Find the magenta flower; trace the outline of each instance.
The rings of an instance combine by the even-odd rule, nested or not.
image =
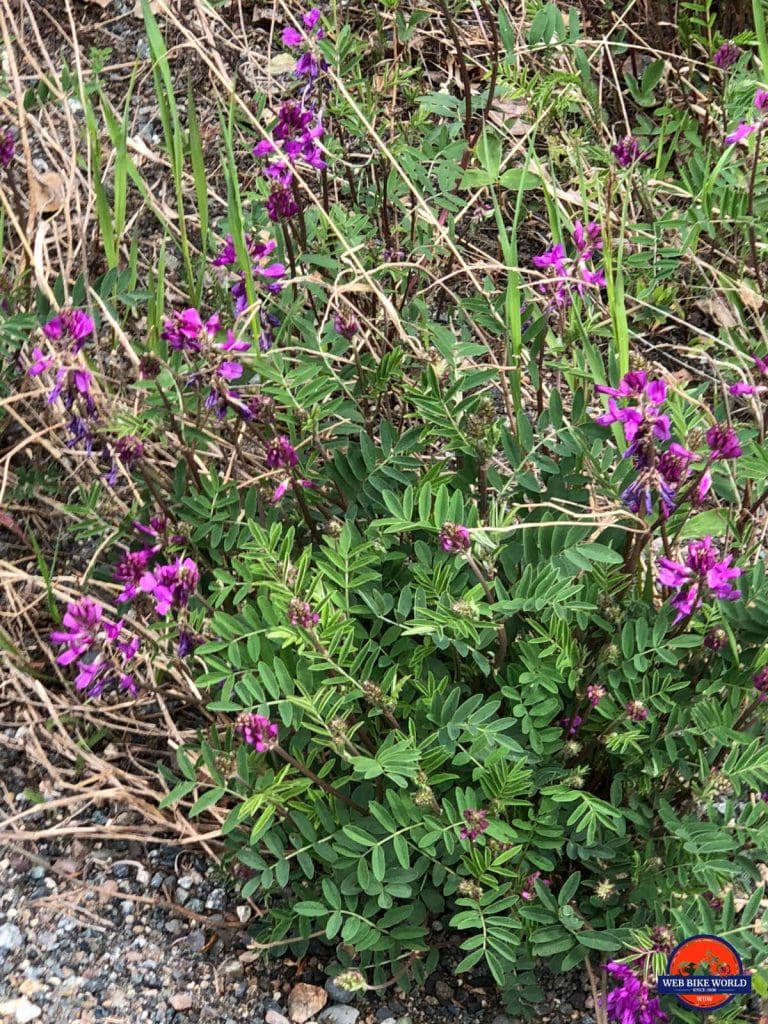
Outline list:
[[[713,57],[713,61],[716,66],[722,70],[726,70],[736,64],[742,52],[740,48],[730,41],[725,41],[715,53]]]
[[[743,570],[730,566],[734,556],[730,554],[720,561],[711,535],[688,544],[688,553],[684,563],[675,562],[665,557],[659,559],[660,570],[658,576],[658,582],[677,591],[671,599],[672,606],[677,610],[676,623],[689,616],[702,605],[705,597],[710,595],[721,600],[735,600],[741,597],[741,592],[733,588],[730,581],[741,576]]]
[[[597,707],[606,694],[606,690],[605,687],[599,684],[589,684],[586,689],[586,695],[589,702],[593,707]]]
[[[715,424],[706,432],[706,440],[714,460],[729,460],[738,458],[743,454],[739,442],[738,437],[734,429],[725,425]]]
[[[750,123],[740,122],[737,128],[725,138],[726,143],[731,144],[738,143],[754,132],[764,127],[765,123],[762,119]],[[754,99],[754,105],[757,113],[763,115],[768,114],[768,90],[757,89]]]
[[[293,625],[299,626],[305,629],[310,629],[319,623],[320,617],[318,613],[314,611],[309,603],[298,598],[292,598],[288,608],[288,620]]]
[[[521,899],[530,902],[536,898],[535,882],[538,880],[545,886],[551,886],[551,880],[541,878],[541,871],[537,870],[526,878],[524,885],[520,892]]]
[[[726,144],[735,144],[745,139],[757,129],[758,125],[753,123],[740,122],[736,129],[725,137]]]
[[[3,167],[8,167],[12,160],[15,152],[15,141],[13,133],[9,127],[5,127],[0,132],[0,164]]]
[[[611,147],[611,151],[618,165],[624,169],[636,163],[648,160],[652,154],[646,150],[641,150],[639,140],[632,135],[628,135]]]
[[[221,324],[218,316],[214,314],[204,322],[198,310],[194,308],[188,308],[180,312],[174,312],[169,320],[165,321],[161,337],[168,342],[170,349],[177,351],[185,351],[193,355],[200,353],[204,346],[209,345],[213,338],[221,329]]]
[[[765,666],[753,675],[753,683],[758,695],[756,699],[762,703],[768,700],[768,666]]]
[[[628,702],[625,708],[626,713],[631,721],[638,723],[647,719],[649,713],[648,709],[642,701],[636,699]]]
[[[135,656],[139,647],[138,638],[120,639],[123,628],[123,620],[113,623],[105,619],[102,606],[89,597],[85,596],[78,601],[69,603],[62,620],[65,629],[51,632],[51,641],[65,646],[56,658],[57,663],[64,666],[74,662],[79,671],[74,683],[77,690],[85,691],[87,697],[98,697],[108,684],[114,684],[136,696],[137,689],[131,672],[126,671],[128,664]]]
[[[35,377],[40,375],[49,369],[55,361],[54,356],[45,356],[40,347],[34,347],[32,353],[33,361],[27,372],[30,377]]]
[[[271,440],[267,446],[265,456],[266,467],[270,469],[295,467],[298,463],[298,456],[296,450],[291,443],[287,436],[281,435]]]
[[[660,1024],[668,1020],[667,1014],[661,1011],[659,997],[651,997],[649,986],[624,964],[611,962],[603,966],[605,971],[616,981],[621,983],[607,995],[605,1006],[609,1020],[624,1024]]]
[[[468,840],[473,843],[485,832],[489,825],[487,818],[487,813],[481,809],[465,809],[463,815],[465,824],[461,826],[459,835],[461,840]]]
[[[155,602],[155,612],[163,618],[173,608],[185,607],[191,595],[198,585],[200,577],[199,571],[194,560],[188,557],[183,558],[179,557],[173,563],[157,566],[143,575],[139,582],[140,590],[151,595]]]
[[[359,324],[353,319],[347,319],[338,313],[334,315],[333,325],[334,329],[338,334],[350,341],[352,340],[359,330]]]
[[[112,579],[123,584],[123,588],[116,600],[121,603],[131,600],[138,595],[140,582],[146,573],[149,563],[156,552],[158,548],[145,548],[137,551],[124,553],[116,565],[113,574]]]
[[[447,522],[442,525],[439,535],[439,543],[441,548],[448,553],[455,553],[467,551],[471,548],[471,537],[468,529],[464,526]]]
[[[114,450],[121,463],[128,468],[135,466],[137,462],[141,459],[144,453],[144,445],[142,441],[133,435],[125,435],[114,442]]]
[[[258,753],[264,753],[277,746],[278,726],[265,717],[251,712],[244,712],[238,716],[236,724],[236,731],[242,735],[246,743],[253,747]]]
[[[92,334],[94,330],[94,321],[82,310],[65,309],[42,327],[43,332],[49,340],[56,341],[63,340],[71,342],[70,350],[74,355],[79,351],[88,335]]]
[[[66,649],[56,657],[56,662],[61,665],[67,665],[81,657],[95,642],[102,623],[103,607],[88,596],[84,596],[79,601],[69,603],[62,621],[66,629],[51,632],[51,642],[65,645]]]

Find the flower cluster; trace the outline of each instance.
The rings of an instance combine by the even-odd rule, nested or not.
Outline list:
[[[298,464],[298,453],[286,435],[278,435],[270,440],[265,446],[264,459],[267,468],[271,470],[279,469],[292,471]],[[315,486],[311,480],[296,477],[293,473],[282,477],[273,493],[271,503],[276,504],[281,501],[292,482],[302,488],[310,488]]]
[[[439,535],[439,542],[441,549],[449,553],[455,553],[468,551],[471,546],[471,537],[468,529],[464,526],[447,522],[442,525]]]
[[[293,625],[297,625],[305,629],[310,629],[319,623],[320,617],[318,613],[314,611],[309,603],[298,598],[292,598],[289,605],[288,612],[288,620]]]
[[[250,712],[245,712],[238,716],[236,724],[236,730],[243,738],[247,744],[253,747],[258,753],[266,753],[277,745],[278,726],[264,716]]]
[[[655,1024],[666,1021],[668,1017],[661,1009],[658,997],[652,997],[647,983],[638,976],[624,964],[611,962],[603,966],[604,970],[619,984],[606,996],[605,1005],[609,1021],[615,1021],[619,1024]]]
[[[117,599],[120,604],[135,599],[142,593],[151,595],[158,615],[165,617],[171,609],[187,608],[189,599],[199,584],[200,574],[196,563],[191,557],[179,556],[169,561],[158,560],[152,567],[152,560],[160,557],[166,546],[183,543],[183,537],[170,533],[170,525],[164,517],[153,517],[148,526],[135,521],[134,526],[138,532],[150,537],[152,542],[139,549],[125,552],[118,562],[113,573],[113,579],[124,586]]]
[[[215,410],[216,419],[223,419],[230,407],[245,419],[249,418],[247,405],[230,383],[243,377],[244,368],[239,356],[250,349],[250,342],[236,338],[231,330],[227,330],[224,340],[215,340],[223,329],[219,317],[215,314],[204,321],[198,309],[188,308],[180,312],[175,312],[165,321],[161,335],[172,351],[177,351],[197,360],[196,368],[187,378],[187,386],[204,384],[209,388],[204,407]]]
[[[635,699],[628,702],[625,709],[628,718],[633,722],[638,723],[646,720],[648,716],[649,711],[645,704],[639,699]]]
[[[261,242],[254,239],[249,235],[245,235],[243,241],[251,268],[251,273],[255,281],[263,283],[268,293],[277,294],[282,290],[282,280],[287,270],[282,262],[270,260],[276,248],[276,243],[273,239]],[[280,324],[279,318],[265,310],[262,304],[259,310],[259,319],[263,330],[258,341],[261,351],[268,351],[272,345],[272,329]],[[234,317],[239,316],[248,306],[245,269],[238,269],[237,279],[231,290],[234,306]],[[211,260],[214,266],[232,268],[238,266],[238,257],[232,236],[228,233],[221,251]]]
[[[671,604],[677,611],[675,623],[693,614],[703,603],[705,597],[712,596],[721,600],[736,600],[741,597],[741,592],[732,586],[731,581],[741,576],[742,570],[732,566],[733,555],[729,554],[723,559],[719,559],[712,537],[708,536],[688,544],[687,555],[683,564],[665,557],[659,558],[660,570],[657,578],[661,585],[673,588],[677,592],[672,596]]]
[[[642,150],[638,139],[634,136],[628,135],[612,146],[611,151],[618,165],[623,168],[629,167],[636,163],[648,160],[652,155],[649,150]]]
[[[709,454],[705,457],[673,440],[663,452],[659,450],[659,442],[671,441],[670,418],[661,411],[668,395],[664,381],[649,380],[645,370],[627,372],[617,388],[598,385],[595,390],[609,396],[607,412],[595,418],[597,425],[606,426],[621,422],[627,446],[623,457],[632,459],[637,475],[622,494],[623,501],[635,514],[643,510],[650,516],[657,495],[660,514],[667,518],[679,502],[682,486],[692,477],[694,463],[703,462],[685,496],[697,502],[703,502],[712,485],[711,467],[714,462],[738,458],[742,453],[736,432],[730,427],[716,423],[707,431],[706,438]],[[617,399],[630,400],[635,404],[618,405]]]
[[[735,64],[736,64],[743,51],[731,41],[725,41],[713,55],[713,62],[720,70],[727,70]]]
[[[282,103],[270,138],[262,139],[253,149],[254,157],[267,159],[262,172],[270,184],[270,193],[266,204],[267,214],[273,222],[294,217],[299,211],[293,169],[299,165],[322,171],[326,166],[319,140],[323,137],[322,109],[312,101],[312,92],[319,92],[320,75],[328,67],[316,48],[316,41],[322,39],[324,34],[321,27],[316,28],[320,15],[319,9],[313,8],[302,17],[305,34],[290,26],[283,29],[282,42],[289,47],[303,47],[296,64],[295,73],[305,83],[299,100],[288,99]]]
[[[476,841],[487,829],[489,825],[487,818],[487,812],[481,809],[467,808],[463,813],[464,824],[461,826],[459,835],[462,840]]]
[[[139,650],[139,638],[126,638],[123,634],[123,620],[114,623],[104,617],[104,608],[87,595],[78,601],[69,603],[62,622],[64,628],[51,632],[51,641],[64,647],[55,659],[57,663],[64,666],[74,663],[78,670],[74,686],[89,697],[98,697],[108,685],[115,685],[136,696],[138,691],[130,665]]]
[[[582,297],[588,287],[604,287],[606,283],[603,271],[593,264],[602,245],[602,229],[598,223],[590,222],[584,226],[578,219],[575,223],[572,237],[575,254],[573,258],[567,257],[564,243],[557,243],[532,260],[534,266],[543,271],[546,279],[538,285],[539,292],[548,298],[547,312],[566,308],[571,305],[573,292]]]
[[[768,90],[757,89],[754,99],[754,107],[759,116],[755,121],[747,123],[742,121],[733,132],[726,136],[725,141],[728,144],[734,144],[740,142],[758,129],[762,130],[768,123]]]

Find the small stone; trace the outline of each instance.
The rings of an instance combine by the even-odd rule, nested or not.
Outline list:
[[[188,890],[192,889],[194,883],[194,879],[191,875],[187,874],[179,877],[178,882],[178,886],[183,889]]]
[[[16,950],[20,948],[24,942],[23,934],[17,926],[11,923],[6,923],[0,927],[0,950]]]
[[[239,960],[232,960],[224,964],[221,969],[221,973],[230,981],[236,981],[242,979],[244,976],[244,966]]]
[[[396,1020],[392,1015],[390,1008],[385,1006],[378,1009],[376,1012],[375,1018],[378,1024],[396,1024]]]
[[[30,877],[34,880],[39,880],[43,878],[45,874],[45,869],[41,866],[37,865],[32,868],[29,873]]]
[[[0,1003],[0,1016],[12,1017],[15,1024],[25,1024],[41,1016],[42,1010],[37,1006],[29,1001],[26,997],[17,999],[13,999]]]
[[[215,909],[219,910],[224,908],[225,904],[225,894],[224,890],[220,888],[216,888],[211,891],[206,900],[205,905],[206,909]]]
[[[206,936],[204,930],[200,929],[195,929],[189,933],[188,938],[190,949],[194,952],[201,953],[206,944]]]
[[[192,1008],[193,1001],[190,992],[183,992],[172,995],[168,1001],[172,1008],[178,1012],[186,1011]]]
[[[293,987],[288,997],[288,1010],[290,1018],[296,1024],[304,1024],[324,1007],[328,999],[326,991],[318,986],[303,983],[299,983]]]
[[[325,984],[325,990],[332,1002],[339,1004],[348,1004],[353,1002],[357,993],[353,990],[349,990],[337,984],[335,979],[329,977]]]
[[[189,891],[181,887],[177,887],[175,891],[175,902],[181,906],[184,906],[187,902],[190,896]]]
[[[438,980],[435,985],[435,995],[440,999],[447,1002],[453,998],[453,990],[444,980]]]
[[[356,1024],[360,1012],[357,1008],[347,1005],[333,1005],[323,1010],[317,1017],[319,1024]]]
[[[265,1024],[290,1024],[290,1023],[287,1017],[273,1009],[269,1009],[266,1013],[265,1018]]]
[[[398,1024],[396,1018],[390,1016],[383,1018],[379,1018],[377,1015],[377,1020],[380,1021],[380,1024]]]
[[[203,909],[204,909],[202,901],[198,899],[191,899],[186,903],[187,908],[194,913],[202,913]]]
[[[152,877],[150,883],[151,888],[155,889],[159,889],[162,885],[165,879],[165,875],[161,872],[155,872]]]
[[[182,931],[183,927],[182,922],[175,918],[173,918],[165,923],[165,931],[174,935],[178,935]]]

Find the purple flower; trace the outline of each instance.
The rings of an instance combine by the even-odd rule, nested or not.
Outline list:
[[[625,708],[627,716],[634,722],[640,722],[646,720],[649,713],[648,709],[642,701],[636,699],[628,702]]]
[[[139,647],[139,638],[120,639],[123,628],[123,620],[113,623],[104,618],[102,606],[85,595],[79,601],[70,603],[63,617],[64,629],[51,632],[51,642],[64,645],[64,649],[55,659],[60,666],[75,663],[79,673],[75,679],[75,687],[90,697],[98,697],[108,684],[114,684],[136,696],[137,690],[132,673],[126,671],[128,664],[135,656]]]
[[[676,562],[664,557],[659,559],[660,568],[658,578],[659,584],[678,590],[671,600],[672,606],[677,610],[676,623],[689,616],[703,604],[704,597],[710,594],[721,600],[735,600],[741,597],[741,592],[733,588],[730,581],[741,576],[742,570],[731,565],[734,556],[730,554],[720,561],[711,536],[689,543],[685,563]]]
[[[607,973],[620,984],[609,993],[605,1001],[605,1006],[609,1021],[615,1021],[619,1024],[660,1024],[668,1019],[667,1014],[661,1011],[659,997],[651,997],[649,987],[645,981],[640,979],[624,964],[611,962],[603,966]]]
[[[442,525],[439,535],[439,543],[441,548],[448,553],[455,553],[468,551],[471,546],[471,537],[468,529],[464,526],[447,522]]]
[[[298,463],[298,457],[295,449],[287,436],[281,435],[271,440],[267,446],[265,456],[266,467],[270,469],[295,467]]]
[[[112,579],[125,585],[116,600],[120,603],[131,600],[139,593],[139,585],[141,580],[146,573],[150,561],[158,549],[154,548],[144,548],[137,551],[124,553],[116,565]]]
[[[94,321],[82,310],[65,309],[41,328],[48,339],[53,341],[64,340],[71,342],[70,351],[74,354],[80,350],[87,336],[94,332]]]
[[[640,149],[640,144],[637,138],[632,135],[628,135],[611,147],[611,151],[618,165],[623,168],[627,168],[637,162],[645,161],[649,159],[651,155],[650,151]]]
[[[521,899],[530,902],[536,898],[535,882],[540,880],[542,885],[551,886],[551,880],[541,878],[541,871],[538,870],[527,876],[524,885],[520,892]]]
[[[736,64],[742,52],[740,48],[731,41],[725,41],[713,55],[713,61],[716,66],[722,70],[726,70]]]
[[[194,308],[188,308],[180,312],[174,312],[169,320],[165,321],[161,337],[168,342],[170,350],[185,351],[193,355],[200,353],[204,345],[210,343],[217,332],[221,330],[221,324],[218,316],[214,314],[204,322],[198,310]]]
[[[757,698],[761,703],[768,700],[768,666],[761,668],[752,678],[754,685],[758,695]]]
[[[712,453],[712,457],[716,460],[722,459],[727,460],[739,458],[743,453],[739,443],[738,437],[734,429],[725,425],[715,424],[706,432],[706,441]]]
[[[5,127],[0,133],[0,164],[4,167],[8,167],[12,160],[15,152],[15,141],[13,133],[10,127]]]
[[[163,618],[173,608],[185,607],[192,593],[197,587],[200,577],[199,571],[194,560],[188,557],[183,558],[179,557],[173,563],[157,566],[143,575],[139,582],[139,589],[145,593],[151,594],[155,602],[155,612]]]
[[[568,738],[574,737],[578,732],[583,723],[583,719],[577,715],[572,718],[563,718],[559,723],[567,733]]]
[[[756,130],[758,126],[756,123],[749,124],[745,122],[740,122],[736,129],[725,137],[726,144],[734,144],[739,142],[746,138]]]
[[[144,445],[142,441],[133,435],[126,435],[114,442],[114,449],[117,456],[122,463],[128,468],[132,467],[140,460],[144,453]]]
[[[48,370],[55,361],[54,357],[45,355],[39,347],[34,347],[32,353],[33,361],[27,372],[30,377],[36,377]]]
[[[309,630],[319,623],[320,615],[314,611],[309,603],[298,598],[292,598],[288,608],[288,620],[292,625],[296,625]]]
[[[177,655],[181,658],[185,658],[192,654],[195,650],[203,641],[202,637],[186,629],[180,629],[177,641]]]
[[[95,642],[100,629],[103,613],[103,607],[88,596],[83,596],[79,601],[69,603],[62,621],[66,629],[53,631],[50,638],[52,642],[65,645],[66,649],[56,657],[56,662],[61,665],[67,665],[81,657]]]
[[[768,90],[758,89],[756,92],[754,100],[754,105],[756,110],[761,113],[768,113]]]
[[[467,840],[474,842],[481,835],[485,832],[488,827],[487,813],[481,809],[465,809],[463,815],[465,824],[461,826],[459,835],[461,840]]]
[[[269,219],[273,222],[277,222],[294,217],[299,211],[299,207],[289,186],[284,184],[278,184],[272,190],[266,201],[266,209]]]
[[[728,636],[724,629],[716,627],[709,630],[705,635],[703,643],[706,648],[715,652],[722,650],[726,645],[728,641]]]
[[[593,707],[597,707],[606,694],[606,690],[605,687],[599,684],[589,684],[586,689],[586,695],[589,702]]]
[[[246,743],[255,748],[257,752],[264,753],[272,749],[277,744],[278,726],[265,717],[251,712],[244,712],[238,716],[236,724],[236,731],[242,735]]]
[[[335,331],[340,335],[350,341],[352,340],[359,330],[359,324],[353,319],[348,319],[337,313],[334,317],[333,323]]]

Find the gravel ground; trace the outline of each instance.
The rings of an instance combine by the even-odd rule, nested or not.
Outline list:
[[[317,942],[303,960],[265,961],[248,934],[255,908],[239,898],[237,890],[214,863],[189,847],[148,845],[140,841],[110,840],[110,829],[140,825],[137,811],[89,803],[41,809],[23,819],[24,829],[41,830],[61,825],[63,836],[31,842],[20,832],[16,841],[0,846],[0,1024],[20,1024],[37,1019],[42,1024],[194,1024],[198,1022],[284,1024],[301,1019],[324,1024],[518,1024],[516,1018],[503,1015],[490,978],[479,971],[459,978],[451,971],[452,949],[446,951],[443,965],[422,988],[406,993],[392,989],[356,995],[351,1005],[344,1006],[325,973],[334,951]],[[30,807],[29,787],[39,787],[49,802],[61,795],[48,790],[35,765],[25,759],[18,729],[0,729],[0,824],[14,812]],[[595,1024],[581,974],[542,978],[549,1002],[538,1008],[537,1020],[554,1024]],[[69,826],[99,826],[104,839],[84,840],[64,833]],[[302,995],[309,1015],[302,1018]]]

